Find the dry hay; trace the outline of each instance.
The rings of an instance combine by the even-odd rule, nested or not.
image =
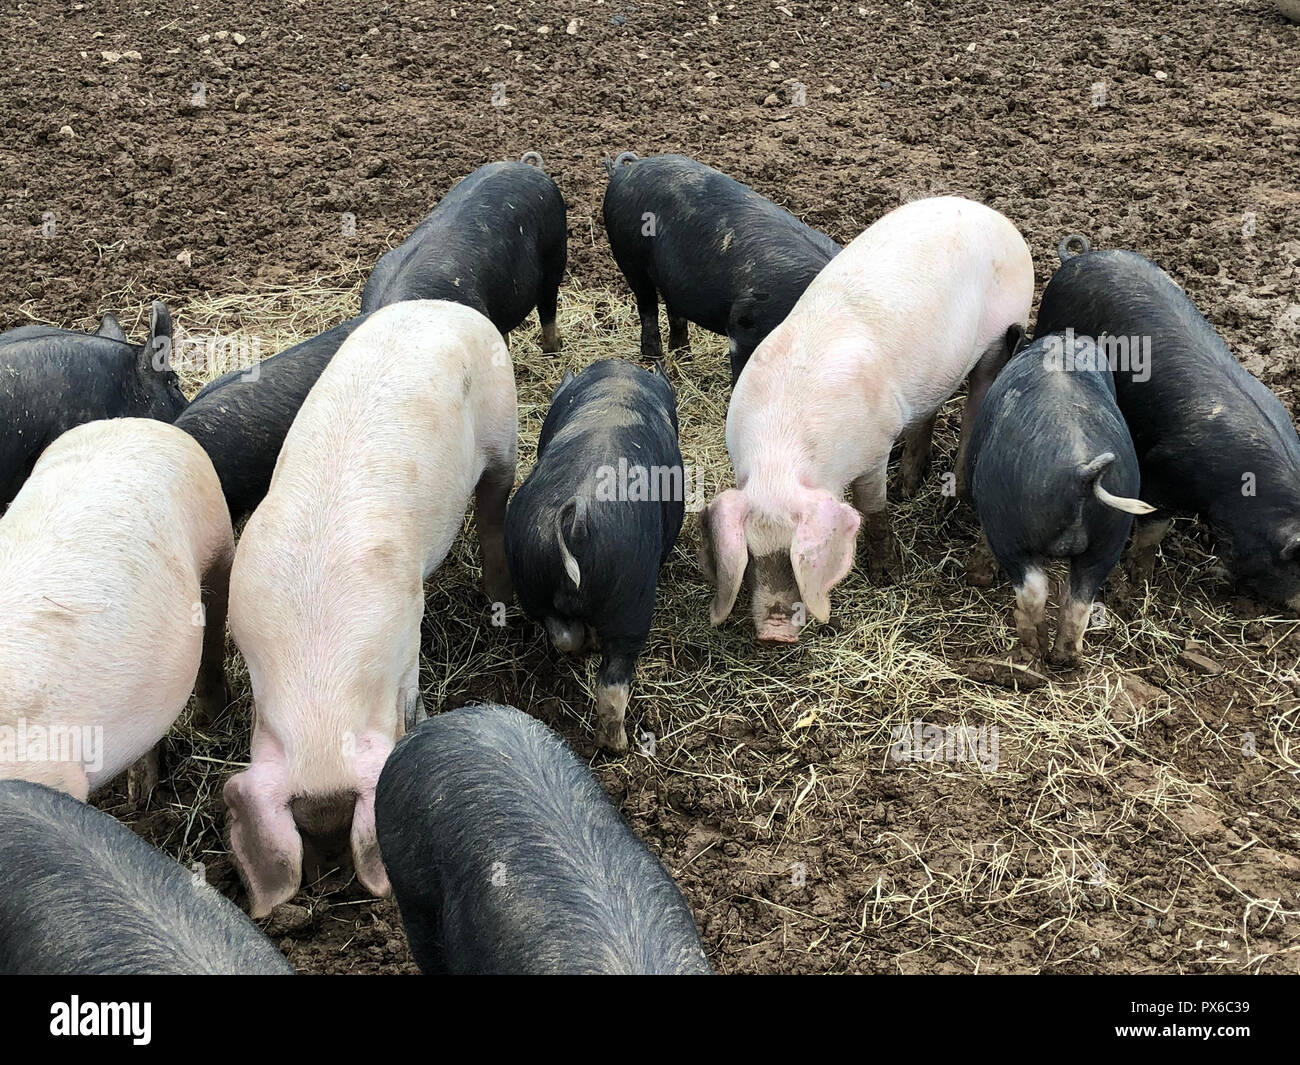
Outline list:
[[[709,591],[694,562],[697,533],[692,514],[661,577],[655,626],[635,681],[628,719],[634,750],[621,760],[595,755],[590,736],[596,659],[559,656],[514,606],[504,629],[494,628],[478,584],[477,543],[464,535],[428,586],[422,685],[430,712],[485,698],[515,703],[558,727],[596,766],[602,781],[688,890],[716,963],[724,970],[1013,971],[1296,971],[1300,835],[1297,831],[1297,623],[1227,599],[1205,538],[1185,523],[1167,543],[1153,588],[1106,590],[1110,627],[1088,633],[1085,669],[1015,686],[980,679],[984,660],[1005,658],[1014,642],[1007,583],[976,591],[961,579],[976,529],[969,511],[948,511],[937,476],[953,459],[958,403],[943,412],[926,489],[890,505],[905,563],[901,582],[880,586],[856,568],[833,594],[833,620],[807,630],[797,648],[757,648],[744,599],[721,629],[707,625]],[[538,431],[559,377],[603,357],[638,358],[638,323],[629,296],[568,283],[561,294],[562,354],[543,355],[532,325],[511,337],[519,395],[521,480],[533,463]],[[220,784],[247,756],[251,701],[246,672],[232,646],[228,664],[237,703],[216,727],[198,735],[184,718],[170,745],[183,785],[156,798],[173,813],[159,844],[184,862],[227,863],[218,828]],[[308,285],[186,302],[175,317],[190,332],[248,330],[272,353],[356,313],[363,274],[353,264]],[[692,352],[669,363],[678,393],[683,456],[701,473],[708,497],[732,482],[723,431],[729,389],[724,341],[692,328]],[[965,762],[891,762],[891,729],[916,720],[947,726],[997,726],[999,743],[996,773]],[[115,298],[124,326],[138,338],[148,313],[140,294],[127,289]],[[1207,676],[1177,664],[1189,640],[1223,672]]]

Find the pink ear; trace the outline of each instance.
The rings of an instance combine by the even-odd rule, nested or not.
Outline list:
[[[829,590],[847,575],[854,561],[856,537],[862,518],[855,509],[823,490],[812,493],[797,524],[791,546],[791,560],[797,584],[807,611],[819,621],[826,622],[830,613]]]
[[[738,594],[748,560],[748,550],[744,527],[749,508],[748,500],[740,490],[730,489],[721,493],[701,512],[700,523],[701,534],[698,556],[702,571],[717,590],[710,609],[710,623],[717,626],[730,614]]]
[[[357,800],[354,808],[350,838],[354,869],[359,881],[375,896],[389,895],[390,883],[380,855],[376,832],[374,802],[377,783],[384,764],[394,745],[391,740],[375,732],[365,732],[359,740],[356,754],[351,766],[357,790]]]
[[[297,892],[301,883],[302,842],[290,809],[291,796],[285,764],[281,761],[261,760],[227,780],[222,796],[232,816],[231,847],[250,896],[250,912],[255,919],[267,916],[275,906],[292,898]]]

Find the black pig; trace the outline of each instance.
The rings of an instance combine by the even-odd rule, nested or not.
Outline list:
[[[57,790],[23,780],[0,780],[0,933],[0,973],[29,975],[102,975],[291,974],[294,970],[266,937],[243,913],[202,879],[152,847],[116,819]]]
[[[992,383],[975,421],[968,450],[966,479],[990,550],[1011,578],[1016,594],[1016,624],[1023,652],[1035,659],[1048,654],[1046,562],[1051,559],[1070,559],[1069,596],[1061,594],[1054,659],[1063,664],[1077,663],[1096,594],[1121,556],[1135,515],[1153,510],[1137,498],[1140,474],[1131,438],[1117,407],[1111,372],[1085,341],[1068,342],[1062,335],[1040,337],[1013,359]]]
[[[216,470],[235,526],[255,508],[266,494],[283,441],[306,396],[345,339],[367,317],[362,314],[279,353],[250,368],[234,370],[207,384],[174,423],[192,435],[206,451]]]
[[[12,502],[43,450],[64,431],[88,421],[120,417],[143,417],[172,422],[187,405],[171,361],[172,323],[166,306],[159,300],[152,305],[149,337],[144,345],[131,345],[114,316],[105,314],[98,333],[88,334],[41,325],[22,326],[0,334],[0,513]]]
[[[542,622],[558,650],[580,651],[594,636],[603,653],[597,692],[597,741],[615,752],[627,749],[624,721],[632,675],[650,630],[659,570],[677,540],[684,514],[685,488],[674,391],[662,373],[616,359],[595,362],[576,377],[567,373],[555,393],[540,434],[536,466],[508,504],[505,531],[506,557],[520,604],[530,617]]]
[[[1074,335],[1093,338],[1113,364],[1117,400],[1132,435],[1141,468],[1142,498],[1160,510],[1149,522],[1141,523],[1134,537],[1134,573],[1140,579],[1151,575],[1156,547],[1174,514],[1198,514],[1213,530],[1226,565],[1244,587],[1265,599],[1300,611],[1300,439],[1288,413],[1276,396],[1235,359],[1226,345],[1178,285],[1156,265],[1134,251],[1089,251],[1069,256],[1069,239],[1061,245],[1065,260],[1044,291],[1037,326],[1039,333],[1072,331]]]
[[[614,256],[635,297],[641,322],[641,357],[654,360],[662,357],[657,298],[662,297],[668,312],[670,350],[688,347],[688,321],[729,338],[732,385],[757,345],[783,321],[814,277],[841,249],[837,243],[746,186],[712,168],[682,155],[662,155],[641,159],[629,151],[604,162],[610,177],[603,204],[603,218]]]
[[[376,790],[375,813],[379,844],[414,957],[425,973],[500,974],[708,974],[710,970],[689,905],[667,871],[628,826],[588,769],[550,729],[514,707],[479,704],[427,718],[398,744],[385,764]]]
[[[489,318],[504,337],[520,325],[536,305],[542,332],[542,351],[559,352],[561,343],[555,321],[559,286],[567,261],[566,207],[558,188],[540,167],[540,156],[531,151],[518,163],[491,163],[478,168],[453,188],[402,244],[382,256],[368,278],[362,297],[362,314],[400,300],[445,299],[471,306]],[[528,164],[528,158],[537,158],[538,166]]]

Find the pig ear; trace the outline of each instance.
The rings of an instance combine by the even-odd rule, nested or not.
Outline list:
[[[560,382],[555,389],[552,395],[552,403],[575,378],[574,372],[566,371]]]
[[[862,518],[854,508],[825,492],[816,492],[810,505],[805,509],[796,527],[790,551],[795,578],[804,604],[810,614],[822,623],[828,620],[830,611],[829,590],[847,575],[854,561],[856,537]]]
[[[161,372],[171,369],[173,333],[172,319],[166,306],[161,300],[155,300],[151,308],[150,331],[140,356],[140,370],[142,375]]]
[[[375,819],[375,791],[384,765],[394,746],[390,740],[378,734],[367,732],[359,744],[352,766],[358,798],[354,807],[350,837],[354,869],[358,879],[375,896],[386,896],[390,890],[390,882],[380,854]]]
[[[731,612],[738,594],[748,560],[748,548],[745,533],[745,526],[749,505],[744,493],[736,489],[729,489],[721,494],[701,512],[698,558],[702,571],[715,589],[715,596],[710,609],[710,623],[715,626],[720,624]]]
[[[285,768],[282,763],[263,761],[230,778],[223,790],[223,797],[231,815],[230,846],[250,898],[250,913],[255,919],[267,916],[275,906],[292,898],[297,892],[301,882],[302,842],[292,815]]]
[[[102,316],[96,335],[124,342],[128,340],[127,336],[117,318],[111,313],[107,313]]]

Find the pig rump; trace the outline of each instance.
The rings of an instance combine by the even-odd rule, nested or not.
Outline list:
[[[24,781],[0,781],[0,867],[5,871],[0,890],[0,973],[54,975],[292,974],[293,970],[273,944],[232,904],[202,879],[155,849],[115,819],[56,790]]]
[[[594,974],[708,974],[710,970],[690,908],[668,872],[628,826],[588,769],[550,729],[513,706],[484,705],[459,708],[425,720],[398,744],[382,773],[376,793],[376,814],[381,848],[415,959],[425,973]]]

